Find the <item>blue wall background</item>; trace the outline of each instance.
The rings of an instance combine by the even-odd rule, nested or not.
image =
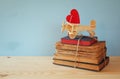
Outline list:
[[[64,21],[67,14],[69,14],[69,13],[72,8],[76,8],[79,11],[81,19],[81,24],[83,24],[88,25],[91,19],[95,19],[97,21],[97,25],[96,34],[98,36],[99,40],[106,40],[107,44],[108,51],[108,55],[120,55],[120,5],[120,0],[0,0],[0,55],[3,56],[28,56],[53,55],[54,52],[55,54],[55,47],[54,45],[56,41],[60,40],[61,37],[66,36],[66,33],[61,33],[61,25],[62,21]]]

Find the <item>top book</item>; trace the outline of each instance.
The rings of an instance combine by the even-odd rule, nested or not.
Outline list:
[[[93,37],[85,36],[76,36],[76,38],[72,39],[69,38],[69,36],[64,36],[66,37],[61,38],[61,43],[68,44],[70,44],[77,45],[79,41],[79,45],[85,46],[89,46],[97,42],[97,37],[91,38]]]

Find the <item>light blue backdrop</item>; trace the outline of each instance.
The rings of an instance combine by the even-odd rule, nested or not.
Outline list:
[[[88,25],[91,19],[95,19],[97,21],[97,25],[96,34],[98,36],[99,40],[106,40],[107,44],[108,51],[107,54],[110,55],[120,55],[120,0],[0,0],[0,55],[3,56],[32,56],[30,55],[36,56],[53,55],[55,52],[55,42],[60,40],[60,38],[67,35],[66,33],[61,34],[61,25],[62,21],[64,21],[67,14],[69,14],[69,13],[72,8],[76,8],[79,11],[81,20],[81,24],[83,24]]]

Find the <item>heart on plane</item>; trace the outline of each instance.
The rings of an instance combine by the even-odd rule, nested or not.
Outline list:
[[[70,13],[71,14],[66,17],[66,21],[73,24],[80,24],[80,20],[78,11],[76,9],[72,9]]]

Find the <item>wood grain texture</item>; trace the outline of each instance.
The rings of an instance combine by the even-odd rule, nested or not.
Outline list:
[[[0,59],[0,79],[120,79],[120,56],[116,56],[110,57],[110,61],[108,65],[100,72],[86,71],[88,70],[77,69],[68,67],[60,66],[52,64],[53,60],[52,61],[53,57],[47,56],[49,57],[45,56],[44,57],[40,56],[13,56],[9,57],[5,56],[1,56]]]

